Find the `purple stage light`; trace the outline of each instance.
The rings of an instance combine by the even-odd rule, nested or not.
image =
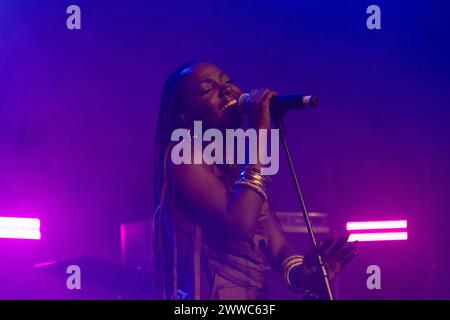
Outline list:
[[[35,218],[27,218],[5,217],[0,217],[0,238],[19,239],[41,240],[40,225],[40,220]]]
[[[348,241],[349,242],[360,241],[358,242],[371,241],[382,241],[403,240],[407,240],[408,236],[407,232],[377,232],[375,233],[358,233],[350,234]]]
[[[346,225],[347,231],[350,231],[348,242],[361,241],[381,241],[404,240],[408,240],[407,225],[407,220],[388,220],[386,221],[370,221],[348,222]],[[375,232],[371,230],[378,230]]]
[[[374,221],[352,222],[348,222],[347,225],[347,231],[365,230],[388,229],[406,229],[407,227],[407,220],[390,220],[386,221]]]

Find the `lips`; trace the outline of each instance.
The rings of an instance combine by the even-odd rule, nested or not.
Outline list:
[[[222,110],[224,110],[228,109],[237,105],[238,101],[235,99],[233,99],[229,101],[222,107]]]

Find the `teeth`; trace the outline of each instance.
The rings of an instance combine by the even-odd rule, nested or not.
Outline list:
[[[223,110],[225,110],[234,105],[238,102],[236,101],[238,100],[234,99],[230,101],[223,107],[222,111]]]

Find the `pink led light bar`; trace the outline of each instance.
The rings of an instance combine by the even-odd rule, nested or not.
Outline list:
[[[361,241],[361,242],[366,241],[382,241],[403,240],[407,240],[408,236],[407,232],[384,232],[382,233],[360,233],[350,234],[348,241],[348,242]]]
[[[348,242],[359,241],[381,241],[404,240],[408,240],[407,227],[407,220],[389,220],[385,221],[369,221],[349,222],[346,224],[347,230],[351,232],[349,237]]]
[[[389,229],[406,229],[407,227],[407,220],[394,220],[390,221],[376,221],[354,222],[348,222],[347,225],[347,231],[366,230]]]
[[[22,218],[4,217],[0,217],[0,238],[21,239],[41,240],[40,225],[40,220],[33,218]]]

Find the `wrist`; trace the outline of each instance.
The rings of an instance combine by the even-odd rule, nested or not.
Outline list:
[[[323,279],[320,268],[316,267],[307,266],[306,264],[302,264],[292,269],[289,275],[290,279],[291,288],[295,291],[303,292],[310,291],[316,291],[320,284]]]
[[[259,165],[244,165],[241,170],[239,179],[235,183],[235,185],[243,186],[251,189],[255,191],[260,195],[261,195],[264,200],[267,200],[267,196],[266,189],[272,180],[267,176],[262,175]]]
[[[283,280],[286,286],[294,290],[298,281],[298,273],[302,270],[301,266],[303,265],[303,256],[298,255],[294,254],[284,259],[281,265],[281,272]]]

